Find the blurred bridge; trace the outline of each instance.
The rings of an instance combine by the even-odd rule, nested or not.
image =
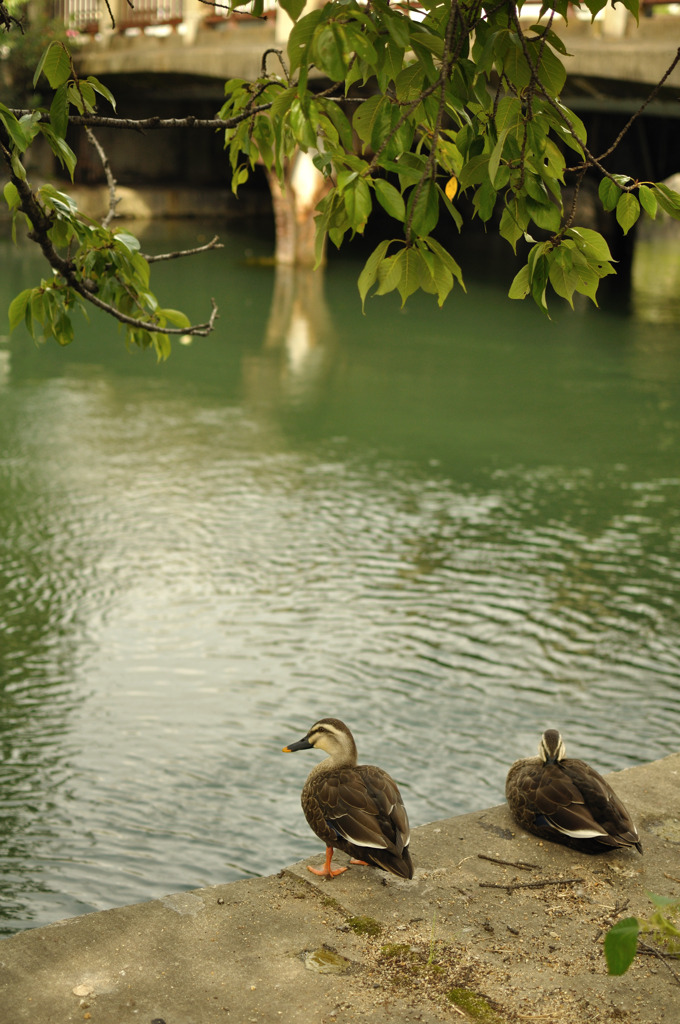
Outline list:
[[[105,78],[110,75],[171,74],[224,80],[233,77],[252,79],[259,75],[264,51],[286,37],[288,20],[272,0],[265,0],[265,18],[254,20],[245,13],[230,14],[218,5],[209,6],[199,0],[133,0],[134,8],[125,0],[110,0],[115,27],[103,0],[54,0],[55,12],[79,41],[79,65],[83,73]],[[594,23],[573,13],[569,26],[554,24],[572,56],[563,59],[571,80],[627,83],[639,89],[654,85],[669,66],[680,42],[680,4],[662,6],[659,15],[650,0],[643,10],[652,17],[641,17],[639,28],[621,5],[606,8]],[[529,25],[537,21],[540,5],[528,4],[522,8],[522,18]],[[666,86],[680,88],[680,65],[669,78]],[[583,95],[597,94],[597,89],[584,85]]]

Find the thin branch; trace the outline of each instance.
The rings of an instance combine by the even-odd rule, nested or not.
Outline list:
[[[445,32],[443,57],[436,86],[439,91],[439,98],[436,117],[429,149],[428,158],[424,173],[416,186],[409,216],[405,228],[405,235],[407,243],[411,243],[412,224],[416,209],[418,199],[425,185],[425,181],[433,175],[436,163],[437,147],[446,107],[446,86],[450,76],[453,63],[460,51],[463,38],[467,38],[466,33],[462,32],[454,53],[453,38],[456,24],[459,19],[459,8],[457,0],[451,0]]]
[[[181,128],[193,128],[226,129],[238,126],[242,121],[255,114],[269,110],[272,104],[267,103],[250,110],[246,113],[226,120],[218,118],[198,118],[192,115],[181,118],[161,118],[157,116],[142,119],[120,118],[97,115],[69,115],[69,124],[83,126],[134,130],[142,132],[149,130]],[[15,108],[10,110],[18,119],[27,114],[36,113],[30,109]],[[278,80],[276,84],[282,84]]]
[[[479,886],[484,887],[502,889],[509,891],[527,888],[540,888],[552,885],[561,885],[581,883],[585,880],[582,878],[568,878],[566,879],[558,879],[528,882],[506,883],[507,884],[479,882]]]
[[[250,12],[245,10],[236,12],[233,4],[229,3],[225,4],[221,3],[216,0],[198,0],[203,4],[210,7],[227,11],[229,15],[236,13],[247,16],[260,21],[266,20],[266,14],[255,15]]]
[[[679,47],[673,60],[668,68],[660,80],[642,104],[630,118],[610,147],[597,158],[601,161],[608,157],[618,146],[635,121],[642,113],[645,109],[656,97],[666,81],[680,60],[680,47]],[[576,171],[588,165],[578,165],[575,167],[565,169],[568,171]]]
[[[24,34],[24,30],[23,23],[17,18],[10,14],[5,4],[0,2],[0,25],[8,32],[10,31],[13,25],[17,26],[21,33]]]
[[[99,298],[94,291],[95,286],[84,281],[78,274],[74,261],[62,258],[53,245],[48,233],[52,224],[52,217],[46,213],[42,205],[32,191],[27,180],[16,175],[12,166],[11,153],[4,141],[0,140],[0,147],[10,174],[10,179],[16,188],[20,201],[19,207],[33,225],[28,237],[39,245],[48,263],[74,292],[121,323],[153,334],[206,336],[212,332],[219,311],[213,298],[211,314],[207,322],[186,327],[162,327],[157,323],[136,318],[123,313],[115,307]]]
[[[190,249],[155,255],[139,254],[149,263],[166,261],[207,251],[224,248],[223,244],[219,242],[219,238],[216,234],[210,242],[202,246]]]
[[[283,57],[283,50],[271,47],[264,51],[261,62],[261,77],[265,78],[267,74],[266,66],[267,58],[270,54],[274,54],[278,59],[283,71],[287,83],[290,84],[290,77],[289,72]]]
[[[680,976],[670,964],[665,955],[654,947],[647,944],[638,939],[638,946],[641,947],[640,952],[643,951],[649,955],[653,955],[662,961],[677,983],[680,985]]]
[[[116,207],[120,200],[116,193],[116,181],[112,173],[108,158],[103,148],[92,131],[90,127],[86,125],[85,130],[88,140],[95,149],[101,161],[109,191],[109,208],[107,214],[101,223],[103,228],[107,229],[115,215]]]
[[[516,862],[512,862],[494,857],[489,855],[481,854],[477,854],[478,858],[502,865],[515,867],[521,870],[528,870],[539,869],[538,865],[528,863],[522,861]]]

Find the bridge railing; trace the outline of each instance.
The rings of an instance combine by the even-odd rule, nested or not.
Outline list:
[[[115,23],[115,30],[122,32],[132,28],[143,29],[152,26],[178,26],[190,16],[211,24],[232,19],[241,20],[248,17],[250,4],[241,6],[233,13],[225,10],[224,6],[213,6],[193,0],[133,0],[133,7],[126,0],[109,0]],[[111,17],[104,0],[52,0],[53,17],[62,19],[67,27],[86,34],[92,34],[111,28]],[[276,0],[264,0],[264,16],[272,14],[276,8]]]
[[[201,21],[208,26],[230,21],[248,21],[249,5],[244,5],[232,13],[219,6],[215,7],[195,0],[132,0],[133,7],[125,0],[109,0],[117,31],[123,32],[129,29],[168,26],[176,27],[186,20]],[[81,33],[94,34],[111,28],[111,18],[104,0],[52,0],[54,16],[63,20],[67,28],[73,29]],[[521,16],[537,20],[540,9],[540,0],[530,1],[521,9]],[[666,0],[641,0],[641,13],[650,16],[655,6]],[[264,16],[271,16],[276,9],[276,0],[264,0]],[[679,3],[669,5],[669,11],[677,11],[680,7]],[[609,13],[604,10],[599,17]],[[622,8],[621,13],[626,16]]]

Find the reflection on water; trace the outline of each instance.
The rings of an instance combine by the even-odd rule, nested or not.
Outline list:
[[[327,279],[280,277],[241,259],[248,240],[233,238],[223,252],[157,269],[173,304],[200,318],[202,296],[215,294],[222,310],[216,337],[175,349],[169,363],[158,367],[150,355],[127,353],[116,330],[95,317],[71,349],[37,348],[18,333],[7,348],[0,433],[0,636],[0,828],[4,841],[0,882],[5,932],[75,914],[277,869],[320,848],[301,817],[299,791],[310,764],[281,756],[281,746],[323,714],[343,716],[355,730],[361,757],[380,762],[398,778],[413,824],[501,802],[507,764],[534,750],[545,725],[560,725],[572,754],[592,759],[603,771],[637,763],[680,749],[679,559],[680,539],[680,361],[675,332],[603,311],[560,315],[553,325],[479,279],[442,311],[418,298],[402,313],[394,301],[375,300],[361,317],[352,261],[332,263]],[[31,260],[22,252],[8,292],[27,283]],[[158,239],[158,248],[197,242],[190,238]]]
[[[675,325],[677,335],[677,326],[680,322],[680,225],[667,217],[659,223],[644,221],[639,229],[635,243],[632,270],[632,302],[634,315],[641,320],[654,324]]]

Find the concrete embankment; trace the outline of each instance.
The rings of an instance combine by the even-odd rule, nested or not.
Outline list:
[[[273,876],[172,895],[156,901],[93,914],[28,931],[0,942],[0,1021],[4,1024],[59,1024],[87,1020],[97,1024],[212,1024],[216,1022],[432,1022],[446,1020],[501,1022],[536,1020],[553,1024],[675,1024],[680,1018],[680,964],[640,954],[626,976],[608,977],[601,944],[607,927],[621,916],[650,914],[648,892],[680,898],[680,753],[608,777],[637,820],[645,856],[631,850],[590,858],[518,831],[504,805],[416,828],[411,844],[417,873],[410,882],[357,866],[330,882],[316,878],[300,862]]]

